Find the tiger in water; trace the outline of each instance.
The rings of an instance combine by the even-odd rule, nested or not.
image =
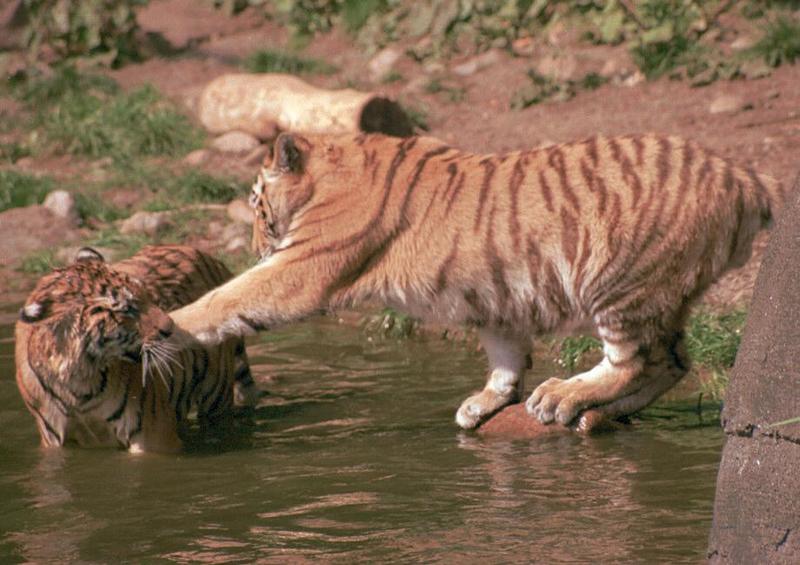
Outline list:
[[[475,327],[490,364],[486,388],[463,401],[455,421],[468,430],[519,398],[535,335],[589,326],[603,342],[603,359],[592,369],[567,379],[551,378],[538,385],[526,402],[527,410],[541,422],[581,426],[583,412],[613,418],[639,411],[676,383],[689,368],[683,332],[690,304],[725,271],[747,262],[755,233],[768,224],[784,199],[784,187],[774,179],[732,163],[688,140],[654,135],[599,137],[537,149],[485,155],[465,152],[430,137],[393,138],[375,134],[316,137],[281,134],[254,185],[251,197],[256,217],[252,241],[262,261],[228,283],[170,314],[179,329],[171,340],[194,338],[207,345],[298,320],[321,310],[344,307],[372,297],[419,318]]]
[[[214,346],[177,349],[164,342],[149,347],[144,344],[155,336],[169,337],[174,324],[164,311],[185,305],[233,276],[222,263],[189,246],[147,246],[131,258],[108,265],[100,253],[90,248],[80,249],[73,264],[56,270],[40,279],[21,310],[15,330],[16,380],[23,400],[34,417],[44,446],[76,445],[89,447],[116,446],[134,451],[177,451],[182,445],[179,433],[188,413],[195,409],[204,421],[213,422],[230,413],[233,405],[254,405],[258,395],[250,370],[242,338],[233,336]]]

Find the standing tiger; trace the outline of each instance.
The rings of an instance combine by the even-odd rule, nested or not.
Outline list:
[[[724,271],[747,261],[755,233],[768,222],[785,195],[782,186],[771,178],[737,166],[686,140],[652,135],[595,138],[535,150],[486,155],[463,152],[429,137],[399,139],[375,135],[309,138],[284,133],[275,141],[274,157],[259,173],[251,198],[256,211],[253,246],[263,256],[259,264],[199,300],[170,314],[178,327],[206,345],[297,320],[322,309],[342,307],[372,296],[417,317],[476,327],[490,364],[486,388],[462,402],[455,419],[462,428],[471,428],[519,397],[534,335],[590,325],[603,342],[604,359],[592,369],[568,379],[551,378],[538,386],[527,401],[527,410],[543,423],[582,424],[579,416],[586,408],[611,418],[639,411],[676,383],[688,370],[682,331],[690,304]]]
[[[211,422],[230,412],[233,404],[253,404],[257,396],[242,338],[231,337],[218,346],[177,349],[164,342],[148,347],[144,344],[155,336],[168,337],[174,324],[164,311],[189,303],[233,276],[222,263],[193,248],[182,246],[148,246],[129,259],[110,265],[92,248],[81,248],[73,264],[42,277],[24,305],[15,329],[16,347],[17,383],[26,405],[36,420],[43,445],[118,446],[134,451],[174,451],[180,449],[179,426],[192,409]]]

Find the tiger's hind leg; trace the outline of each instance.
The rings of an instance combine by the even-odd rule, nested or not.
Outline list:
[[[630,414],[642,409],[679,381],[688,370],[689,360],[685,350],[682,331],[685,315],[683,311],[678,315],[668,317],[669,323],[663,320],[617,327],[599,326],[598,331],[604,343],[604,359],[590,370],[568,379],[551,378],[537,387],[526,403],[526,409],[542,423],[556,422],[566,425],[573,421],[584,409],[592,408],[609,418]]]
[[[473,429],[490,416],[507,405],[519,400],[522,392],[524,371],[529,368],[530,362],[531,341],[528,337],[517,335],[510,331],[497,328],[481,328],[479,332],[480,341],[487,355],[489,363],[489,375],[486,385],[482,391],[466,399],[459,408],[456,415],[456,424],[465,429]]]

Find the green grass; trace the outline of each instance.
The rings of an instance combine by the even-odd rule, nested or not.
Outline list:
[[[244,68],[250,72],[259,73],[281,73],[301,75],[306,74],[333,74],[338,71],[337,67],[323,60],[304,57],[288,52],[269,49],[264,49],[251,54],[244,62]]]
[[[10,208],[27,206],[41,203],[54,186],[54,180],[48,177],[39,177],[10,170],[0,171],[0,212]]]
[[[746,318],[746,312],[739,310],[728,313],[720,314],[700,312],[693,315],[689,321],[686,334],[687,349],[694,363],[712,370],[723,371],[732,367],[739,347]]]
[[[31,253],[23,258],[17,270],[27,274],[32,274],[41,275],[49,272],[58,267],[63,266],[55,257],[52,250],[41,250]]]
[[[785,63],[794,63],[800,56],[800,23],[786,16],[781,16],[766,25],[763,35],[757,43],[751,48],[751,53],[762,58],[769,65],[775,67]]]
[[[570,336],[563,339],[559,347],[557,359],[557,363],[569,371],[574,371],[586,353],[596,351],[602,348],[601,342],[596,338],[589,336]]]
[[[403,313],[397,311],[391,308],[385,308],[375,316],[371,316],[367,318],[364,324],[364,329],[367,334],[376,334],[385,338],[395,338],[402,339],[407,338],[413,335],[419,324],[417,320]]]
[[[247,189],[244,184],[230,178],[219,177],[194,169],[189,169],[182,172],[175,172],[150,169],[141,176],[138,182],[151,191],[153,197],[143,205],[143,209],[150,211],[160,211],[174,209],[184,205],[207,203],[227,203],[239,196],[246,194]]]
[[[4,161],[8,163],[14,164],[20,159],[31,155],[31,149],[27,146],[14,141],[9,143],[0,143],[0,162]]]
[[[146,86],[129,93],[121,93],[108,98],[87,94],[67,94],[45,112],[40,112],[35,121],[43,130],[47,139],[61,148],[65,152],[94,158],[109,157],[119,161],[148,156],[180,156],[200,146],[203,135],[200,130],[194,127],[188,118],[162,99],[152,87]]]
[[[24,103],[32,117],[30,126],[41,131],[45,143],[63,152],[95,158],[112,157],[116,162],[151,156],[180,156],[200,146],[204,135],[175,105],[167,101],[152,86],[145,86],[130,92],[122,92],[114,81],[106,77],[80,73],[73,68],[65,67],[48,77],[29,78],[11,86],[12,94]]]
[[[117,252],[114,256],[117,261],[131,256],[145,245],[152,242],[148,236],[141,234],[121,234],[116,227],[111,226],[93,233],[95,234],[81,244],[94,247],[104,247],[113,249]]]

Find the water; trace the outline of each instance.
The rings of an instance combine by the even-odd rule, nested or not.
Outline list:
[[[242,419],[226,435],[194,436],[185,455],[132,455],[114,450],[41,449],[32,418],[24,409],[14,383],[12,324],[17,305],[0,308],[0,557],[0,562],[135,562],[276,563],[318,561],[349,562],[535,562],[696,563],[704,557],[711,518],[715,479],[723,438],[716,421],[700,421],[691,407],[678,404],[649,410],[633,430],[591,438],[569,436],[527,441],[486,440],[457,430],[452,417],[460,401],[481,384],[485,361],[480,354],[459,344],[440,340],[368,341],[360,331],[327,318],[257,337],[248,348],[256,377],[269,392],[251,417]]]

